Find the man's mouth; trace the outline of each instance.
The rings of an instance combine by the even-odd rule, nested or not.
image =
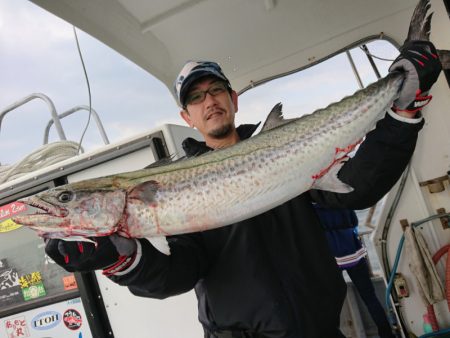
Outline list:
[[[207,114],[206,118],[207,122],[209,120],[223,115],[223,112],[219,111],[214,111],[214,112]]]

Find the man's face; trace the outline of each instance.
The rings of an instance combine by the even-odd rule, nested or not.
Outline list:
[[[207,92],[203,102],[197,103],[191,103],[187,102],[186,108],[181,111],[181,115],[190,127],[195,127],[206,139],[222,139],[227,138],[230,134],[234,132],[234,120],[237,109],[237,93],[232,90],[231,94],[226,90],[214,96]],[[202,91],[205,91],[215,87],[220,80],[214,77],[205,77],[192,84],[187,95],[188,98],[192,93],[195,96]]]

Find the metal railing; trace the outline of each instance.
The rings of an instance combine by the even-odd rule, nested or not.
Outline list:
[[[77,111],[83,110],[90,111],[96,123],[99,130],[101,136],[105,145],[109,144],[109,140],[107,136],[101,121],[96,111],[92,108],[90,109],[88,106],[82,105],[78,106],[76,106],[58,115],[58,118],[61,119],[66,117],[72,114]],[[48,143],[49,132],[51,127],[54,123],[54,119],[51,119],[48,123],[45,129],[43,145]],[[55,126],[56,128],[56,123]]]
[[[6,115],[6,114],[15,109],[21,106],[34,99],[41,99],[46,103],[49,108],[50,112],[52,116],[52,120],[55,125],[60,140],[66,140],[66,137],[56,110],[55,106],[48,96],[44,94],[40,93],[33,93],[21,99],[0,111],[0,129],[1,131],[1,126],[3,119]]]
[[[35,99],[40,99],[44,101],[47,105],[52,116],[47,125],[44,132],[43,145],[48,144],[49,132],[52,125],[55,125],[56,131],[58,135],[60,140],[67,140],[61,123],[61,119],[66,117],[78,111],[83,110],[90,111],[94,119],[99,130],[101,136],[105,145],[110,143],[98,114],[94,109],[87,106],[83,105],[76,106],[60,114],[57,113],[56,109],[54,104],[50,98],[44,94],[40,93],[33,93],[17,101],[0,111],[0,132],[1,130],[2,122],[6,114],[14,110]]]

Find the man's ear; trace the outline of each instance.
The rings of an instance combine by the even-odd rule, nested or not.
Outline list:
[[[238,111],[238,96],[236,92],[237,91],[232,90],[231,95],[231,99],[235,109],[235,113],[239,112]]]
[[[189,114],[186,109],[184,109],[180,111],[180,115],[191,128],[195,127],[194,126],[192,122]]]

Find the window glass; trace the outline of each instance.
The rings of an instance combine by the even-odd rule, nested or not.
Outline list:
[[[10,220],[11,216],[20,212],[29,212],[24,205],[14,202],[0,207],[0,317],[8,311],[37,303],[51,300],[57,297],[73,297],[77,292],[77,285],[73,274],[67,272],[57,265],[45,254],[43,241],[33,230],[17,225]]]
[[[276,79],[247,91],[239,96],[239,111],[236,116],[237,124],[248,123],[263,122],[273,106],[279,102],[283,102],[283,111],[286,118],[298,117],[315,111],[341,99],[346,96],[351,95],[360,88],[353,72],[346,53],[341,53],[323,62],[299,72],[280,78]],[[365,44],[372,55],[389,60],[385,61],[374,58],[373,59],[382,77],[387,74],[389,66],[398,54],[398,50],[392,44],[385,40],[377,40]],[[377,80],[376,76],[365,53],[358,47],[349,50],[362,81],[365,86]]]

